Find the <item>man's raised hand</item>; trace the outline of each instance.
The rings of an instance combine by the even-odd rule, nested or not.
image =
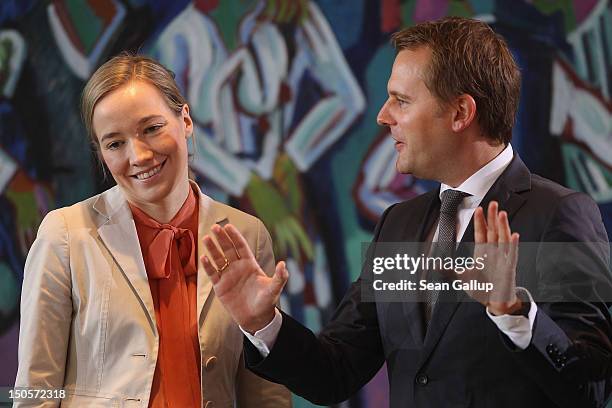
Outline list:
[[[211,259],[204,255],[200,256],[202,263],[207,274],[210,278],[216,295],[237,324],[248,332],[253,333],[261,329],[271,322],[274,317],[276,305],[278,301],[282,290],[288,278],[288,272],[284,262],[279,262],[272,277],[267,276],[258,264],[247,242],[240,232],[232,224],[228,224],[223,227],[215,224],[211,229],[211,235],[204,236],[203,242],[210,255]]]

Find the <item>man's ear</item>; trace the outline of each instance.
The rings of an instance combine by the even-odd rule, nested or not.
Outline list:
[[[462,94],[456,98],[453,104],[454,110],[452,121],[452,131],[459,132],[465,130],[470,126],[476,117],[477,108],[474,98],[468,94]]]
[[[190,138],[193,133],[193,122],[190,116],[190,110],[188,104],[184,104],[182,110],[181,114],[185,127],[185,132],[186,138]]]

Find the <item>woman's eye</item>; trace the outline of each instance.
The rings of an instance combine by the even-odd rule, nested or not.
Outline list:
[[[154,133],[161,129],[164,125],[162,124],[157,124],[148,127],[145,129],[145,133],[150,134],[150,133]]]
[[[121,148],[122,143],[121,141],[114,141],[107,144],[106,147],[109,150],[117,150],[120,146]]]

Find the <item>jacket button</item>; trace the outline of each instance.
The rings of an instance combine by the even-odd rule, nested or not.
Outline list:
[[[215,405],[213,401],[208,401],[207,403],[206,401],[205,408],[214,408],[214,404]]]
[[[426,374],[418,374],[416,378],[416,383],[423,386],[427,384],[429,380]]]
[[[206,360],[205,365],[206,370],[209,371],[213,369],[216,365],[217,359],[214,355]]]

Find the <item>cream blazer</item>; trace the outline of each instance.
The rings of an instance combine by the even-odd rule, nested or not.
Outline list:
[[[15,387],[66,389],[67,396],[62,400],[34,401],[15,403],[14,407],[38,406],[97,407],[147,407],[158,355],[159,340],[153,303],[132,213],[119,187],[113,187],[105,192],[69,207],[54,210],[44,218],[26,261],[22,291],[18,373]],[[290,393],[286,388],[259,378],[245,368],[242,355],[243,335],[216,297],[209,279],[198,259],[197,306],[201,363],[201,383],[202,407],[210,408],[231,407],[290,407]],[[203,253],[202,238],[214,224],[232,223],[242,232],[261,266],[269,275],[275,271],[270,235],[259,219],[208,198],[192,183],[199,193],[198,255]]]

